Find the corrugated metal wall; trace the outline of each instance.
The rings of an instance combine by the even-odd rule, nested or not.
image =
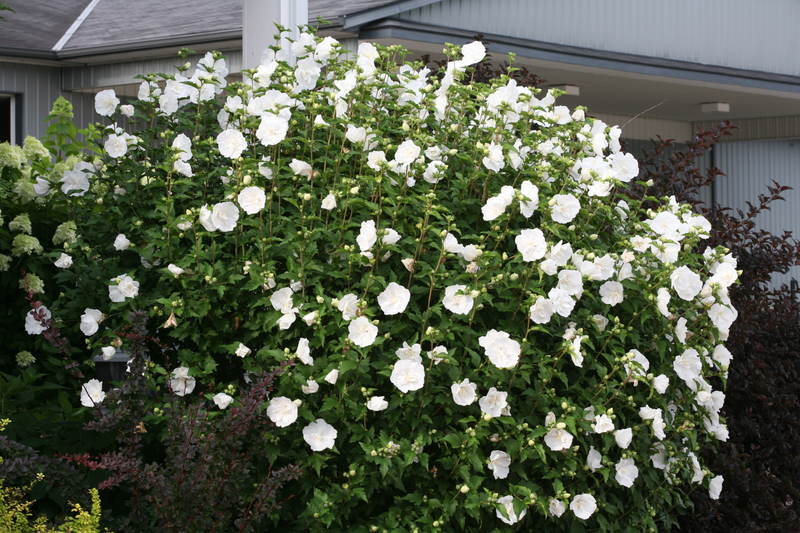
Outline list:
[[[17,63],[0,62],[0,92],[21,95],[16,101],[16,105],[22,104],[22,139],[28,135],[39,137],[43,136],[48,126],[41,121],[49,114],[55,100],[62,95],[74,105],[75,123],[82,127],[98,118],[94,111],[94,96],[89,94],[62,92],[60,88],[61,84],[60,68]]]
[[[796,238],[800,237],[800,140],[765,140],[733,142],[719,144],[716,156],[716,166],[728,176],[719,180],[716,189],[717,202],[721,205],[744,210],[748,209],[746,202],[756,203],[759,194],[768,195],[767,185],[771,185],[773,180],[794,189],[783,194],[785,201],[774,202],[770,210],[759,215],[756,219],[757,227],[780,236],[784,230],[792,231]],[[772,279],[774,285],[788,284],[792,278],[800,280],[800,267],[793,267],[788,275],[775,274]]]
[[[737,119],[730,121],[739,128],[732,131],[732,135],[724,137],[721,142],[752,140],[796,138],[800,137],[800,116],[782,116],[745,119]],[[707,130],[716,127],[720,121],[703,121],[694,123],[693,126]]]
[[[793,0],[709,0],[698,2],[692,0],[533,0],[445,0],[401,14],[400,18],[431,24],[581,47],[751,70],[800,76],[800,33],[795,29],[800,16],[800,2]]]
[[[199,60],[203,58],[205,54],[195,54],[182,61],[177,55],[171,57],[137,61],[131,61],[108,64],[64,68],[63,87],[66,90],[85,88],[101,88],[118,86],[128,84],[141,84],[140,80],[133,79],[137,75],[151,73],[176,74],[176,67],[188,61],[192,64],[187,75],[193,74]],[[229,72],[236,73],[241,71],[242,63],[242,50],[230,50],[224,52]]]

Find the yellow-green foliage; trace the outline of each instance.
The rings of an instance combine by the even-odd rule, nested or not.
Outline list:
[[[35,482],[24,488],[5,488],[0,480],[0,531],[4,533],[93,533],[108,532],[107,528],[101,531],[99,523],[101,511],[99,492],[94,488],[89,490],[92,501],[91,511],[84,510],[78,503],[72,506],[74,515],[65,519],[58,529],[49,529],[45,523],[46,519],[42,516],[34,519],[30,509],[33,502],[23,500]],[[40,473],[37,480],[44,478]]]
[[[4,487],[0,480],[0,531],[11,533],[33,533],[46,532],[45,517],[40,517],[31,521],[31,509],[32,502],[24,500],[24,496],[28,493],[35,482],[28,486],[22,488]],[[37,480],[43,477],[40,473]]]
[[[83,510],[80,505],[74,503],[73,507],[74,517],[69,517],[61,526],[57,531],[60,533],[96,533],[101,531],[99,523],[101,511],[99,493],[97,489],[93,488],[89,490],[92,500],[92,505],[91,512]]]

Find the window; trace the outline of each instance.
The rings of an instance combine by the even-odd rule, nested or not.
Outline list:
[[[15,115],[14,96],[8,95],[0,94],[0,143],[4,142],[8,142],[12,144],[16,143],[15,134],[16,126]]]

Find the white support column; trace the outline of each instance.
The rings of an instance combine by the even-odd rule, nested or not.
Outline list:
[[[273,36],[277,33],[275,22],[292,31],[292,38],[296,39],[299,35],[297,27],[308,23],[308,0],[243,0],[243,69],[257,68],[260,64],[263,51],[270,46],[276,44]],[[290,44],[286,38],[281,40],[283,48],[290,53]]]

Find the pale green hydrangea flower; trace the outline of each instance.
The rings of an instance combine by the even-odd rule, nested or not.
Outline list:
[[[92,192],[94,192],[98,197],[102,197],[106,195],[108,191],[108,186],[100,181],[94,181],[91,187]]]
[[[23,150],[24,155],[27,160],[32,161],[45,160],[50,161],[50,153],[42,144],[39,140],[32,136],[27,136],[24,141]]]
[[[74,243],[77,239],[76,229],[77,229],[75,222],[71,221],[60,224],[56,230],[52,240],[54,245],[58,245],[63,243],[70,244]]]
[[[38,239],[29,235],[19,234],[14,237],[12,244],[12,256],[21,256],[25,254],[42,254],[43,249]]]
[[[22,214],[18,215],[15,219],[10,222],[8,227],[10,231],[17,231],[25,233],[30,235],[32,231],[30,216],[26,213]]]
[[[27,283],[27,290],[31,291],[37,294],[44,294],[44,283],[42,279],[38,276],[32,273],[27,273],[23,279],[20,279],[19,288],[25,289]]]
[[[10,263],[11,258],[9,256],[2,254],[0,254],[0,272],[6,271],[9,269]]]
[[[58,161],[53,167],[48,177],[49,181],[54,182],[60,181],[66,171],[70,168],[66,162]]]
[[[16,169],[20,169],[24,161],[24,155],[22,149],[17,146],[12,146],[7,142],[0,143],[0,168],[7,167]]]
[[[17,181],[14,188],[14,192],[18,195],[22,204],[27,203],[32,201],[39,196],[35,193],[34,183],[24,178]]]
[[[73,118],[74,115],[73,110],[73,105],[61,95],[54,103],[51,113],[52,115],[61,116],[67,118]]]
[[[21,368],[25,368],[29,366],[36,361],[35,357],[28,351],[21,351],[16,355],[16,359],[17,365]]]

